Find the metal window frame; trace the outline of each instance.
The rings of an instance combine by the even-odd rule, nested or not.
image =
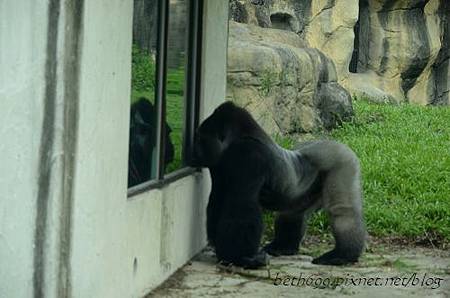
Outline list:
[[[132,197],[152,189],[161,188],[168,184],[186,176],[191,175],[200,170],[186,166],[185,162],[191,158],[193,146],[195,130],[199,124],[199,108],[200,102],[202,42],[203,30],[203,0],[188,0],[188,53],[184,102],[185,102],[184,114],[184,118],[182,149],[182,168],[168,174],[164,174],[165,134],[166,110],[167,63],[168,35],[169,13],[169,0],[163,0],[158,2],[158,19],[157,52],[156,82],[157,82],[155,98],[156,108],[159,118],[156,129],[158,137],[156,141],[156,156],[158,156],[156,172],[156,177],[150,180],[132,187],[128,188],[127,194],[128,198]]]
[[[197,89],[196,83],[198,80],[197,71],[198,73],[197,65],[197,61],[200,57],[197,56],[198,50],[198,31],[197,33],[198,25],[198,0],[191,0],[189,9],[189,21],[188,42],[187,46],[188,50],[186,85],[185,108],[183,134],[183,147],[182,156],[183,164],[192,157],[192,151],[195,129],[195,113],[197,102]]]

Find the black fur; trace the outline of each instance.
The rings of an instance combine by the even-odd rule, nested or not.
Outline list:
[[[267,264],[266,252],[274,256],[296,254],[300,243],[305,233],[308,216],[317,209],[324,208],[329,215],[336,244],[333,250],[312,261],[317,264],[340,265],[357,261],[364,247],[365,233],[362,211],[359,162],[356,156],[348,147],[333,141],[319,141],[304,143],[298,150],[290,151],[282,148],[272,141],[247,111],[234,105],[230,102],[226,102],[217,108],[212,115],[203,122],[197,131],[193,165],[208,167],[212,178],[212,188],[207,209],[207,234],[210,244],[214,246],[219,261],[249,268],[256,268]],[[262,208],[279,212],[275,224],[275,239],[261,251],[259,247],[263,229]]]
[[[156,140],[156,130],[157,126],[155,109],[151,102],[142,96],[139,100],[131,105],[130,116],[129,160],[128,181],[128,188],[146,181],[150,179],[152,166],[152,154]],[[166,123],[165,130],[165,166],[174,160],[174,147],[170,137],[171,130],[170,126]]]

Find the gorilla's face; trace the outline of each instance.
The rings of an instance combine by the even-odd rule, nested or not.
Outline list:
[[[216,165],[219,161],[221,156],[224,149],[224,142],[223,136],[219,135],[217,131],[211,130],[211,126],[217,126],[214,122],[215,119],[210,117],[202,123],[202,125],[197,129],[194,146],[194,162],[193,162],[196,166],[207,167],[211,167]]]
[[[207,167],[211,167],[216,165],[219,161],[223,150],[222,148],[222,144],[217,137],[209,135],[205,135],[197,132],[194,149],[194,160],[193,162],[194,166]]]
[[[230,137],[227,131],[229,131],[230,123],[229,119],[224,118],[223,108],[220,107],[215,110],[213,114],[203,121],[196,132],[194,148],[193,166],[210,167],[216,166],[230,141]]]

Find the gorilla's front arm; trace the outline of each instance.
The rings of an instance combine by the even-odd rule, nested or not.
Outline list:
[[[266,264],[267,258],[264,252],[258,252],[263,229],[262,212],[259,202],[259,193],[265,181],[265,162],[260,153],[265,150],[254,150],[262,145],[258,141],[251,139],[242,139],[229,146],[217,167],[211,172],[213,187],[208,205],[208,213],[207,228],[209,241],[215,246],[218,259],[226,263],[230,263],[247,268],[256,268]]]
[[[217,225],[223,207],[222,204],[223,200],[220,195],[223,192],[222,181],[220,173],[215,167],[209,169],[211,177],[212,184],[207,207],[207,237],[208,241],[211,246],[215,247],[215,244]]]

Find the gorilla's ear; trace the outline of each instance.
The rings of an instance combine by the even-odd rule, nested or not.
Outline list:
[[[220,125],[217,133],[219,141],[222,142],[225,140],[226,136],[226,131],[224,123],[221,123]]]
[[[226,101],[217,108],[214,112],[211,118],[213,125],[213,130],[217,135],[219,141],[223,142],[226,138],[229,132],[232,120],[230,118],[234,113],[236,107],[234,103],[230,101]]]
[[[226,122],[221,112],[216,109],[212,115],[211,115],[206,119],[205,119],[197,130],[201,137],[202,136],[206,136],[210,138],[216,138],[220,141],[224,140],[226,136],[226,126],[225,122]]]
[[[230,128],[230,123],[223,117],[217,117],[214,119],[214,123],[212,131],[215,136],[217,137],[220,142],[223,142],[227,137],[229,133],[228,132]]]

